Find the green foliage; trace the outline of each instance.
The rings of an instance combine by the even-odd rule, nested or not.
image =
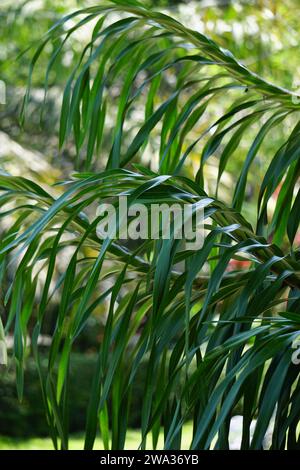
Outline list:
[[[85,449],[93,448],[98,425],[106,447],[119,450],[124,447],[135,380],[143,357],[149,357],[141,416],[141,448],[145,447],[146,437],[151,434],[155,447],[160,426],[164,425],[164,445],[165,449],[180,448],[182,425],[193,416],[193,437],[190,449],[228,448],[229,424],[237,405],[242,405],[243,424],[242,449],[260,449],[273,414],[275,419],[272,441],[272,449],[299,448],[299,366],[292,363],[293,343],[299,335],[299,253],[294,243],[299,224],[298,193],[300,137],[298,96],[292,92],[270,83],[250,70],[212,40],[164,14],[145,8],[137,2],[115,0],[81,10],[58,21],[44,37],[32,59],[29,82],[36,63],[49,41],[55,44],[47,75],[65,43],[77,29],[93,20],[90,41],[84,48],[67,81],[62,102],[59,139],[61,148],[72,138],[78,151],[74,167],[79,171],[61,184],[61,191],[43,187],[29,179],[0,174],[1,208],[11,203],[9,215],[4,208],[0,217],[15,216],[2,239],[0,253],[2,266],[8,260],[16,263],[16,273],[5,298],[9,309],[5,332],[13,330],[18,392],[22,398],[27,334],[31,335],[32,349],[39,372],[46,414],[54,446],[68,448],[68,423],[72,405],[70,386],[70,363],[73,350],[91,315],[104,315],[105,328],[100,343],[87,412]],[[100,201],[112,200],[118,205],[117,195],[128,194],[130,202],[187,202],[204,206],[208,233],[202,248],[193,253],[175,240],[148,240],[133,247],[108,238],[102,243],[96,235],[97,217],[92,217],[94,207]],[[49,352],[47,375],[43,375],[38,338],[46,322],[50,298],[59,295],[60,303]],[[234,152],[244,140],[247,144],[243,160],[235,175],[231,201],[222,201],[222,179],[234,158]],[[245,209],[250,175],[258,181],[258,191],[254,195],[258,210],[249,221]],[[102,143],[109,109],[115,109],[110,148],[106,153]],[[267,160],[263,172],[257,172],[257,160],[271,138],[277,147]],[[207,185],[207,169],[213,157],[218,163],[213,195]],[[142,111],[142,118],[130,128],[129,117],[137,109]],[[246,262],[246,269],[229,270],[233,260]],[[144,160],[150,146],[157,158],[153,165]],[[176,81],[168,82],[168,72],[175,69]],[[211,120],[211,105],[215,106],[219,115]],[[30,85],[24,100],[23,117],[30,94]],[[57,269],[62,255],[65,260],[64,270]],[[254,434],[250,436],[250,425],[257,418]],[[106,23],[112,14],[119,14],[119,19]],[[159,125],[159,138],[153,139],[155,128]],[[76,23],[67,29],[70,18]],[[185,267],[178,272],[178,263]]]
[[[24,381],[24,396],[22,402],[19,402],[15,385],[16,377],[14,364],[11,360],[7,369],[0,377],[0,435],[22,438],[42,436],[48,436],[49,430],[45,415],[38,373],[34,359],[30,357],[26,361],[26,367]],[[94,370],[97,358],[96,354],[84,354],[74,353],[71,359],[69,391],[72,397],[72,411],[70,415],[69,430],[71,434],[84,431],[86,422],[86,409],[88,405]],[[136,380],[133,385],[133,391],[128,424],[129,428],[139,428],[141,423],[141,412],[143,400],[143,386],[147,371],[147,359],[140,364]],[[41,357],[42,374],[46,376],[48,360],[46,355]]]

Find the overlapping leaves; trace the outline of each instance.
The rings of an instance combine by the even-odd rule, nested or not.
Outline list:
[[[51,39],[55,45],[45,81],[56,58],[73,31],[94,20],[91,41],[86,46],[65,87],[61,111],[60,146],[73,136],[77,152],[77,167],[90,173],[80,173],[64,184],[65,189],[55,196],[28,179],[0,175],[1,217],[14,220],[1,239],[0,264],[16,263],[15,276],[5,298],[9,311],[5,331],[13,329],[18,391],[22,397],[24,365],[28,331],[32,338],[32,347],[39,370],[46,413],[54,445],[68,448],[68,415],[71,411],[68,392],[68,369],[73,346],[90,316],[105,308],[105,332],[101,341],[87,413],[85,448],[92,449],[99,424],[105,448],[124,448],[132,387],[142,358],[148,358],[141,423],[141,448],[145,447],[150,433],[155,448],[163,425],[165,448],[180,448],[182,425],[192,418],[194,424],[191,448],[228,448],[230,420],[238,406],[242,406],[243,422],[242,448],[260,449],[273,415],[275,420],[271,446],[276,449],[299,447],[299,368],[291,361],[293,343],[299,334],[299,257],[292,248],[298,227],[299,126],[297,119],[299,105],[290,92],[267,82],[253,73],[207,37],[184,26],[168,16],[145,9],[136,2],[116,1],[77,12],[61,20],[46,35],[32,61],[32,71],[44,47]],[[145,240],[132,249],[114,239],[99,240],[96,231],[98,220],[90,209],[102,201],[113,200],[116,206],[119,194],[126,194],[130,201],[204,203],[207,235],[202,248],[195,252],[186,250],[177,240]],[[257,120],[262,125],[248,149],[237,182],[231,206],[205,192],[205,168],[211,156],[219,154],[216,195],[223,174],[234,152]],[[258,196],[257,226],[253,227],[242,214],[248,175],[263,143],[274,129],[285,127],[286,122],[293,125],[270,160]],[[42,376],[38,342],[53,295],[60,295],[60,306],[51,343],[47,376]],[[215,120],[206,124],[196,139],[189,141],[190,133],[208,110],[211,102],[220,100],[225,92],[232,97],[232,104]],[[140,163],[133,170],[124,168],[141,159],[159,124],[158,172]],[[110,149],[106,156],[102,143],[110,107],[116,109]],[[160,92],[160,86],[170,68],[177,70],[177,80],[166,97]],[[191,153],[196,147],[201,149],[194,178],[183,175]],[[128,132],[127,119],[134,107],[144,110],[142,122]],[[281,183],[280,192],[272,218],[268,221],[268,202]],[[231,260],[247,262],[247,270],[229,270]],[[107,23],[110,13],[121,14],[119,21]],[[65,256],[65,268],[61,273],[58,264],[61,255]],[[115,84],[119,87],[117,98],[112,99],[110,93]],[[283,251],[283,241],[287,234],[291,249]],[[256,423],[253,437],[249,430],[254,419]],[[68,29],[68,20],[79,21]],[[107,166],[105,171],[96,171],[97,166]]]

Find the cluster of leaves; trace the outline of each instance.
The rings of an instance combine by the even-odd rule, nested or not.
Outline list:
[[[77,151],[76,168],[83,170],[61,184],[63,191],[59,194],[28,179],[0,174],[1,218],[15,217],[1,240],[0,260],[3,273],[7,262],[16,263],[16,272],[5,299],[10,311],[5,326],[7,332],[13,329],[18,391],[22,397],[26,341],[30,331],[32,349],[39,369],[46,414],[54,446],[68,448],[68,417],[73,405],[68,390],[69,364],[73,346],[91,316],[104,304],[108,304],[104,335],[101,340],[87,414],[85,448],[93,448],[98,425],[106,448],[122,449],[125,441],[132,387],[143,356],[149,357],[142,412],[141,448],[145,448],[147,437],[150,433],[155,447],[163,425],[165,449],[180,448],[182,425],[192,416],[194,425],[191,449],[228,448],[230,421],[237,403],[242,403],[243,427],[241,449],[260,449],[273,416],[272,449],[299,448],[299,368],[291,360],[294,342],[299,335],[300,270],[299,255],[293,244],[299,225],[299,172],[300,134],[298,97],[291,92],[265,81],[204,35],[190,29],[165,14],[154,12],[133,1],[116,0],[81,10],[60,19],[45,36],[32,59],[31,72],[49,40],[56,44],[46,72],[46,82],[52,67],[72,33],[90,22],[93,28],[90,40],[72,71],[64,90],[60,124],[60,147],[73,135]],[[190,252],[177,239],[140,241],[132,250],[125,244],[109,238],[102,242],[95,232],[100,217],[90,217],[96,204],[110,199],[117,205],[119,194],[127,194],[129,203],[188,202],[204,209],[207,234],[202,249]],[[267,170],[260,184],[255,225],[246,220],[243,211],[248,176],[263,144],[279,126],[285,136],[267,164]],[[244,137],[258,121],[261,127],[248,149],[238,176],[231,205],[218,199],[218,190],[225,170]],[[41,372],[38,337],[42,333],[50,299],[58,294],[61,300],[50,349],[47,376]],[[224,94],[233,98],[231,104],[193,140],[189,142],[189,134]],[[110,151],[106,156],[101,144],[111,100],[118,102]],[[210,159],[219,154],[215,195],[206,193],[205,169]],[[157,104],[160,86],[172,68],[176,70],[176,84],[169,83],[169,93]],[[195,174],[187,176],[186,165],[194,148],[200,149]],[[143,121],[128,132],[128,118],[135,109],[143,109]],[[157,160],[153,166],[143,164],[143,157],[152,144]],[[231,260],[248,260],[247,269],[228,271]],[[64,272],[57,275],[55,266],[63,255],[67,264]],[[273,194],[281,186],[272,215],[268,210]],[[152,142],[152,130],[160,125],[159,142]],[[107,167],[101,172],[95,172],[98,158]],[[24,115],[30,92],[30,74],[28,90],[24,100]],[[109,23],[110,15],[122,14],[122,18]],[[116,82],[121,87],[117,97],[113,94]],[[256,423],[253,435],[249,431],[254,419]],[[113,405],[108,411],[108,399]]]

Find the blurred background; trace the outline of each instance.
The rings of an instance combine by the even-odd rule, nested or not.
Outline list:
[[[32,80],[32,89],[26,120],[22,128],[19,122],[20,112],[28,78],[31,52],[20,54],[28,46],[36,43],[57,19],[77,8],[94,4],[96,0],[38,0],[18,1],[2,0],[0,7],[0,78],[2,98],[0,102],[0,171],[6,171],[16,175],[28,176],[48,185],[65,178],[73,171],[76,151],[72,138],[62,151],[58,150],[59,114],[63,89],[72,65],[77,60],[90,33],[91,26],[82,29],[74,34],[55,63],[48,78],[49,87],[47,100],[43,107],[45,72],[52,50],[51,42],[46,48],[36,67]],[[144,0],[144,4],[166,12],[192,28],[206,34],[230,51],[253,71],[261,75],[266,79],[288,89],[298,90],[300,86],[300,59],[297,50],[299,43],[299,9],[295,0],[262,0],[244,1],[216,0],[190,1]],[[25,378],[25,394],[22,404],[17,401],[14,364],[10,363],[8,369],[0,372],[0,448],[32,448],[49,447],[48,430],[44,415],[38,375],[32,358],[28,357]],[[98,344],[101,339],[103,324],[103,311],[92,317],[76,345],[76,352],[72,358],[70,387],[76,412],[71,417],[70,428],[74,435],[73,447],[79,445],[85,422],[85,414]],[[256,210],[256,199],[260,179],[256,176],[263,175],[267,166],[268,156],[283,138],[284,129],[276,129],[271,138],[264,143],[255,162],[256,168],[250,175],[244,212],[250,220]],[[230,203],[235,179],[249,144],[245,138],[236,149],[234,158],[223,175],[221,199]],[[147,364],[146,360],[137,380],[130,418],[130,425],[133,430],[129,437],[132,446],[136,447],[134,429],[139,427],[142,396],[142,385]],[[46,351],[43,367],[47,369],[47,350],[59,300],[53,297],[48,322],[41,346]],[[206,170],[206,183],[208,192],[213,194],[216,175],[215,157],[211,158]],[[196,147],[184,170],[188,176],[193,174],[199,154]],[[220,108],[228,106],[225,95],[210,110],[207,119],[210,123],[213,115],[220,114]],[[115,121],[108,119],[101,147],[109,149],[110,132]],[[150,168],[155,169],[155,141],[144,157]],[[159,92],[167,91],[176,78],[170,69]],[[4,285],[8,286],[13,275],[13,266],[3,273]],[[7,315],[3,291],[0,291],[0,313],[3,318]],[[249,143],[253,139],[261,124],[249,128]],[[207,122],[202,122],[192,130],[195,135],[207,127]],[[103,168],[105,162],[99,158],[96,164],[97,169]],[[133,122],[139,119],[138,108],[132,115]],[[112,98],[111,113],[114,113]],[[128,139],[132,133],[128,129]]]

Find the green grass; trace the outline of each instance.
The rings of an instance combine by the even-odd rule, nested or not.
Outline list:
[[[20,438],[13,438],[4,436],[0,436],[0,450],[43,450],[54,449],[50,438],[35,437],[26,439]],[[128,430],[125,449],[130,450],[138,449],[140,442],[140,430]],[[188,423],[183,427],[182,444],[182,449],[188,449],[191,441],[192,431],[192,424]],[[69,445],[70,450],[78,450],[83,449],[84,435],[82,434],[71,435]],[[96,450],[103,450],[103,446],[101,438],[97,437],[94,448]],[[158,449],[163,449],[163,436],[161,432]],[[152,449],[151,444],[151,439],[149,436],[147,446],[148,450]]]

